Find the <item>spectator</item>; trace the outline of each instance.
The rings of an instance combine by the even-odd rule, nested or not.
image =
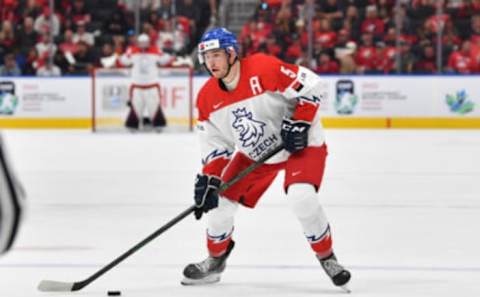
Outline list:
[[[386,21],[386,27],[391,28],[396,28],[400,33],[404,39],[408,39],[411,42],[415,38],[411,36],[414,31],[412,25],[410,18],[407,15],[407,10],[405,6],[401,5],[400,6],[396,6],[392,8],[392,13],[393,15],[387,23]]]
[[[470,1],[468,9],[470,14],[475,15],[480,14],[480,0],[470,0]]]
[[[421,0],[417,1],[413,1],[412,4],[411,10],[409,11],[409,15],[410,15],[412,19],[421,21],[422,22],[429,17],[434,15],[435,13],[435,9],[434,5],[436,0]]]
[[[92,51],[87,43],[81,40],[78,44],[78,49],[74,56],[73,55],[74,59],[70,66],[69,72],[75,74],[88,74],[92,71],[95,64],[95,57]]]
[[[113,39],[112,37],[114,51],[115,53],[120,55],[121,54],[125,51],[126,47],[126,41],[124,36],[116,35],[118,36],[113,36]],[[132,34],[128,36],[133,36],[134,39],[136,35]],[[135,44],[133,43],[128,43],[131,44]]]
[[[190,28],[195,29],[197,24],[202,16],[201,11],[197,9],[194,5],[194,1],[192,0],[180,0],[182,1],[178,1],[177,0],[178,4],[176,8],[177,16],[182,16],[187,17],[190,21]]]
[[[170,54],[177,53],[181,52],[186,46],[187,40],[185,33],[178,29],[174,27],[172,18],[164,21],[164,26],[162,30],[158,33],[157,46],[165,52]]]
[[[117,56],[114,51],[113,44],[109,43],[105,43],[102,47],[102,49],[100,55],[95,63],[97,67],[102,67],[107,68],[114,67],[117,60]]]
[[[44,65],[38,68],[37,73],[36,71],[37,76],[46,77],[51,77],[55,76],[56,77],[61,76],[61,71],[59,67],[51,62],[52,61],[48,60],[44,63]]]
[[[397,52],[395,47],[391,45],[388,45],[383,42],[377,42],[377,55],[376,68],[378,73],[388,74],[393,73],[396,71],[395,66],[395,60]]]
[[[472,16],[471,21],[471,29],[470,36],[468,36],[468,37],[472,43],[477,43],[480,39],[480,14]]]
[[[57,51],[53,58],[53,63],[59,67],[61,71],[62,74],[68,74],[69,72],[69,67],[70,65],[66,57],[61,51]],[[74,55],[69,54],[69,58],[74,59],[73,56]]]
[[[314,22],[314,30],[315,34],[314,39],[322,44],[323,48],[330,49],[334,47],[336,42],[337,34],[332,28],[330,19],[326,18],[322,19]]]
[[[172,8],[172,1],[170,0],[161,0],[161,4],[159,10],[158,8],[157,12],[161,19],[165,20],[169,20],[170,19],[174,16]]]
[[[373,43],[373,35],[370,33],[362,34],[362,43],[358,50],[355,58],[359,73],[372,73],[376,72],[377,54],[377,50]]]
[[[339,66],[338,62],[332,59],[328,52],[322,52],[319,57],[318,60],[317,66],[314,71],[317,73],[322,74],[329,74],[338,73],[339,71]]]
[[[368,33],[373,34],[376,40],[380,39],[382,36],[384,32],[384,23],[382,19],[378,17],[377,7],[375,5],[371,5],[367,7],[366,12],[366,19],[362,22],[361,27],[361,33]]]
[[[421,54],[420,59],[416,62],[414,64],[414,72],[427,74],[430,73],[436,73],[437,69],[435,53],[434,47],[430,44],[427,44],[421,48]]]
[[[78,48],[78,44],[74,40],[74,33],[70,30],[65,30],[63,40],[64,41],[60,43],[59,48],[64,54],[67,53],[75,54]]]
[[[354,41],[350,41],[346,43],[345,47],[339,48],[341,47],[337,47],[335,50],[335,57],[339,62],[339,67],[340,67],[339,71],[340,73],[349,74],[356,73],[356,68],[355,55],[357,47],[357,46]]]
[[[253,34],[256,30],[256,23],[254,19],[249,19],[243,26],[239,34],[239,43],[242,44],[248,43],[248,47],[244,47],[244,54],[251,51],[253,46],[253,42],[252,37]]]
[[[265,53],[269,55],[272,55],[277,57],[281,57],[282,53],[282,49],[278,45],[274,37],[273,36],[269,36],[266,40],[266,42],[261,44],[260,51]]]
[[[403,41],[400,41],[400,49],[399,56],[400,54],[399,60],[400,66],[399,64],[399,69],[394,69],[396,70],[400,70],[399,73],[412,73],[414,68],[414,64],[416,61],[416,59],[411,49],[411,45],[409,42],[405,41],[401,40]]]
[[[16,46],[20,51],[23,55],[27,55],[31,47],[35,47],[38,37],[38,35],[33,26],[34,22],[33,18],[28,16],[24,18],[23,25],[18,30],[16,34]]]
[[[4,65],[0,65],[0,76],[19,76],[22,74],[20,69],[17,64],[14,54],[10,53],[4,56]]]
[[[8,20],[13,22],[17,22],[18,20],[18,15],[14,13],[16,11],[19,4],[17,0],[4,0],[0,6],[0,20]]]
[[[467,40],[463,42],[460,50],[452,52],[448,60],[447,71],[451,71],[456,73],[467,74],[473,73],[476,71],[475,66],[475,61],[472,59],[470,51],[471,49],[471,41]]]
[[[73,5],[67,13],[66,18],[70,19],[73,23],[77,23],[82,22],[86,24],[88,24],[91,20],[91,15],[89,7],[87,7],[84,1],[85,0],[74,0]]]
[[[320,2],[320,10],[318,14],[319,17],[322,18],[328,19],[332,25],[332,27],[336,29],[337,31],[341,27],[344,14],[343,12],[345,9],[342,4],[342,3],[337,0],[324,0]]]
[[[384,24],[388,24],[392,19],[392,6],[393,2],[389,0],[378,0],[378,4],[377,10],[379,18],[382,19],[382,20]]]
[[[360,36],[361,20],[357,6],[352,5],[348,5],[346,9],[345,16],[345,20],[344,18],[342,29],[344,29],[350,32],[352,36]]]
[[[34,19],[36,19],[42,12],[42,8],[40,4],[35,0],[28,0],[24,2],[20,1],[20,6],[18,10],[23,18],[30,17]]]
[[[26,56],[25,62],[22,68],[22,74],[25,75],[36,75],[36,71],[40,64],[44,62],[40,61],[36,50],[35,47],[31,47],[33,48],[30,48]]]
[[[60,22],[58,16],[54,13],[52,13],[49,7],[44,7],[43,10],[42,14],[40,15],[35,19],[34,26],[35,31],[40,34],[48,33],[52,35],[53,36],[57,36],[60,32]]]
[[[35,47],[39,58],[41,59],[39,60],[44,60],[50,57],[54,56],[57,50],[57,46],[53,41],[51,35],[48,33],[44,33]]]
[[[104,33],[108,35],[119,36],[123,36],[127,33],[128,29],[128,26],[126,20],[126,16],[123,12],[122,10],[117,7],[118,8],[113,11],[111,18],[105,20],[104,25]]]
[[[12,51],[15,44],[15,36],[13,28],[12,22],[8,20],[3,20],[2,25],[0,32],[0,48],[2,48],[6,51]]]
[[[305,51],[303,51],[299,57],[295,62],[295,64],[301,66],[309,68],[312,68],[312,60],[311,62],[308,56],[308,53]]]
[[[453,27],[454,26],[448,26],[442,38],[443,49],[446,56],[449,56],[452,51],[460,47],[462,42],[461,38],[458,36]],[[438,38],[435,38],[435,43],[437,39]]]
[[[148,14],[148,18],[147,22],[150,23],[153,28],[157,31],[161,30],[163,23],[162,25],[162,20],[160,20],[159,15],[155,12],[157,11],[150,11]]]
[[[82,21],[77,23],[77,29],[73,36],[73,42],[77,43],[81,42],[85,42],[88,46],[93,46],[95,42],[93,34],[87,31],[85,22]]]

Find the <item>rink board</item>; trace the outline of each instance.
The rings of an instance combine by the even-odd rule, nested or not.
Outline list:
[[[328,128],[471,128],[480,129],[480,88],[477,87],[479,76],[327,76],[322,78],[321,108],[324,126]],[[56,78],[16,77],[12,78],[0,78],[0,128],[69,128],[92,129],[92,84],[90,78],[84,77]],[[181,92],[175,98],[175,104],[167,104],[164,109],[168,122],[176,126],[190,126],[190,112],[195,118],[195,111],[189,109]],[[198,91],[209,77],[199,76],[193,79],[193,93],[195,98]],[[176,78],[171,78],[173,85]],[[120,123],[118,117],[114,121]]]

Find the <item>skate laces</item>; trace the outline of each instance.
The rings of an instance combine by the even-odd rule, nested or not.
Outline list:
[[[331,259],[323,260],[321,260],[321,264],[324,269],[330,277],[332,277],[340,273],[345,270],[344,269],[343,266],[342,266],[338,263],[336,259],[332,258]]]
[[[210,256],[205,259],[205,260],[201,262],[196,264],[199,269],[203,272],[207,272],[216,268],[218,259],[216,259],[213,257]]]

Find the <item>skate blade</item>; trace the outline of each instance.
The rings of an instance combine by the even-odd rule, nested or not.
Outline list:
[[[351,293],[351,291],[347,285],[345,284],[346,285],[338,286],[347,293]]]
[[[182,285],[189,286],[204,285],[216,283],[220,281],[220,274],[213,274],[201,279],[193,279],[185,277],[181,282]]]

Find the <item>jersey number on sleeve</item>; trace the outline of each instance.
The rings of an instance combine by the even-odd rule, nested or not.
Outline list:
[[[282,73],[289,77],[293,79],[294,78],[296,78],[296,74],[291,70],[287,68],[282,65],[281,65],[280,69]]]

